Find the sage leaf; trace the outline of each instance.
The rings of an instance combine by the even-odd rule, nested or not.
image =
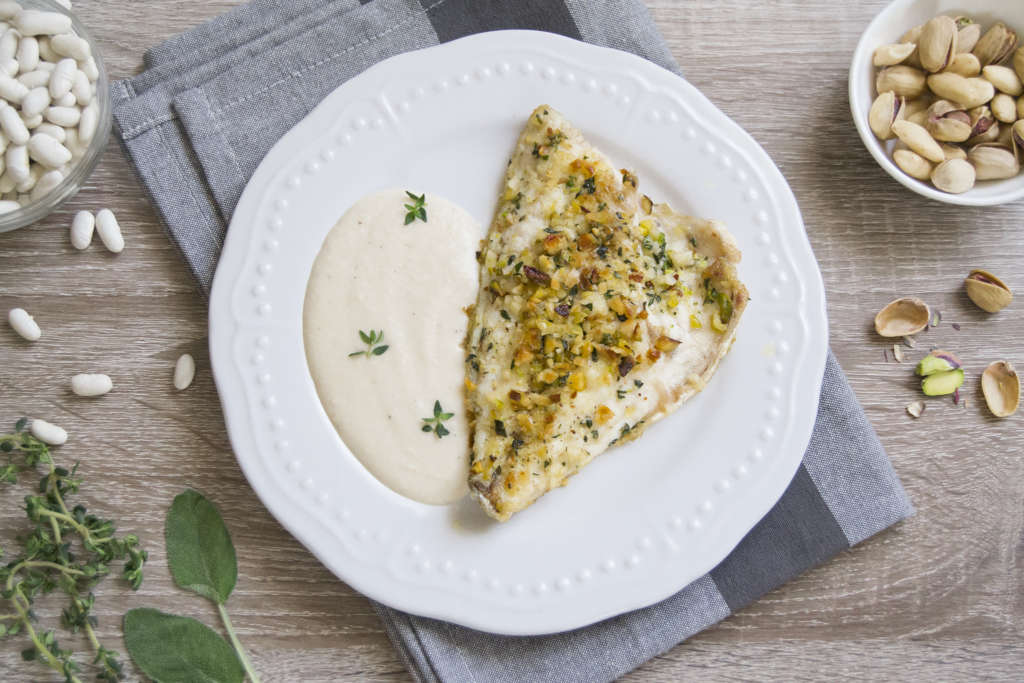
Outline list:
[[[131,609],[125,616],[123,627],[125,644],[131,658],[143,672],[157,683],[241,683],[245,677],[245,672],[234,650],[221,636],[195,619],[168,614],[149,608]]]
[[[180,587],[193,591],[219,604],[225,604],[233,590],[237,579],[237,563],[235,550],[229,533],[217,508],[203,496],[194,490],[187,490],[177,496],[168,512],[165,524],[165,534],[168,565],[173,578]]]

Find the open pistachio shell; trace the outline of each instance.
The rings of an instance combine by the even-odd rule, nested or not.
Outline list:
[[[965,77],[974,77],[980,75],[982,71],[981,63],[975,55],[969,52],[965,52],[956,55],[946,68],[945,72],[955,73]]]
[[[1015,52],[1013,62],[1014,68],[1020,78],[1024,81],[1024,45]]]
[[[1017,113],[1017,104],[1015,99],[1011,96],[1004,93],[998,93],[993,99],[989,106],[992,113],[996,120],[1002,123],[1008,124],[1012,124],[1016,122],[1018,118]]]
[[[977,180],[994,180],[1010,178],[1017,175],[1020,171],[1020,165],[1012,150],[997,144],[977,144],[968,152],[968,161],[975,167]]]
[[[947,72],[941,72],[927,77],[927,86],[938,96],[961,104],[964,108],[971,109],[988,103],[995,96],[995,86],[987,80],[977,77],[968,78],[955,73]],[[886,81],[897,81],[900,86],[907,87],[913,84],[910,75],[898,74],[887,77]],[[889,67],[894,69],[899,67]]]
[[[896,149],[893,154],[893,159],[899,168],[912,177],[919,180],[926,181],[930,179],[934,166],[931,162],[912,151],[908,149]]]
[[[876,78],[876,91],[880,93],[891,91],[900,96],[912,99],[924,94],[927,85],[925,73],[918,69],[902,64],[881,69]]]
[[[940,163],[945,160],[945,156],[939,144],[924,127],[906,120],[897,120],[892,123],[892,132],[905,144],[912,150],[933,163]]]
[[[873,64],[879,67],[896,65],[901,63],[909,57],[915,50],[917,46],[913,43],[899,43],[884,46],[877,48],[873,56]]]
[[[959,106],[947,100],[937,100],[928,110],[928,119],[925,127],[935,140],[942,142],[964,142],[973,135],[973,124],[971,116],[968,112]]]
[[[1020,78],[1012,68],[998,65],[991,65],[983,67],[983,77],[994,85],[997,90],[1015,97],[1024,94],[1024,86]]]
[[[869,113],[869,125],[876,136],[881,140],[887,140],[895,136],[890,128],[894,122],[902,117],[904,98],[890,91],[880,94],[871,107]]]
[[[973,50],[981,36],[981,25],[966,17],[957,17],[958,34],[957,49],[960,54],[969,54]]]
[[[975,170],[971,163],[963,159],[954,157],[946,160],[936,166],[931,175],[932,184],[939,190],[952,194],[961,194],[973,188],[977,179]]]
[[[947,67],[957,52],[958,30],[956,23],[952,17],[944,15],[939,15],[927,22],[922,31],[918,44],[918,52],[922,66],[928,71],[937,72]]]
[[[952,394],[960,388],[964,382],[964,372],[962,368],[949,371],[936,373],[926,376],[922,381],[922,391],[928,396],[940,396]]]
[[[1000,21],[995,23],[988,31],[983,34],[975,46],[973,52],[985,66],[1002,62],[1015,48],[1017,44],[1017,34],[1004,23]]]
[[[1013,297],[1011,289],[997,277],[983,270],[971,270],[965,281],[965,286],[968,297],[980,308],[990,313],[994,313],[1000,311],[1011,303]]]
[[[1011,363],[1004,361],[998,361],[989,365],[982,375],[981,384],[982,391],[989,409],[994,416],[1002,418],[1012,416],[1019,406],[1021,389],[1019,376]]]
[[[891,302],[882,309],[875,317],[875,330],[883,337],[899,337],[915,334],[927,328],[930,320],[930,309],[922,300],[915,298],[901,298]]]

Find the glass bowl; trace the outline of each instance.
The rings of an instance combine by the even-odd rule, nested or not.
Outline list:
[[[99,73],[96,83],[96,96],[99,108],[99,121],[96,132],[84,154],[73,167],[61,184],[39,199],[15,211],[0,215],[0,233],[12,231],[35,223],[51,213],[65,201],[77,194],[96,166],[109,140],[112,122],[112,107],[106,70],[96,42],[75,14],[52,0],[18,0],[23,8],[64,13],[71,17],[74,32],[88,42]]]

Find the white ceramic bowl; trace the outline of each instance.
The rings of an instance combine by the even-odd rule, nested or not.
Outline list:
[[[913,179],[896,166],[891,156],[895,141],[882,142],[875,137],[868,124],[868,113],[876,95],[874,87],[876,71],[872,61],[876,47],[896,42],[907,30],[923,23],[938,14],[965,15],[982,24],[984,30],[1000,19],[1024,37],[1024,2],[1018,0],[895,0],[875,17],[860,39],[852,60],[849,77],[849,97],[852,114],[858,131],[869,152],[890,175],[904,186],[923,196],[945,203],[973,206],[984,206],[1004,204],[1024,198],[1024,174],[1005,180],[980,182],[970,191],[957,195],[941,192],[928,183]]]

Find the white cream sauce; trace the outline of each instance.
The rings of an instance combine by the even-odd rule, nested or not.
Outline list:
[[[469,435],[463,398],[464,342],[468,321],[464,309],[476,299],[479,270],[474,256],[482,232],[478,223],[462,208],[436,195],[426,195],[427,223],[417,220],[405,226],[406,205],[411,203],[403,190],[387,190],[364,197],[348,210],[328,235],[315,262],[308,283],[303,314],[306,356],[322,405],[347,447],[378,480],[398,493],[426,504],[449,504],[467,494]],[[382,330],[387,351],[380,355],[349,357],[349,353],[367,348],[358,331]],[[453,417],[443,423],[450,433],[442,438],[422,430],[424,418],[432,416],[435,400]]]

